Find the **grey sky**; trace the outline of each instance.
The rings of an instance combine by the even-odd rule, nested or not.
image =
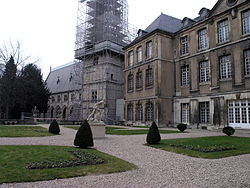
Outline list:
[[[0,34],[0,43],[4,42],[19,40],[22,44],[25,54],[40,58],[39,66],[42,70],[45,79],[48,74],[50,66],[55,67],[68,63],[73,60],[74,52],[75,28],[77,21],[77,8],[78,0],[0,0],[0,21],[1,25]],[[168,0],[156,0],[152,1],[146,0],[128,0],[129,8],[129,22],[133,25],[139,28],[144,29],[163,12],[163,13],[182,19],[185,17],[193,18],[198,16],[199,10],[204,7],[211,9],[218,0],[176,0],[172,1]]]

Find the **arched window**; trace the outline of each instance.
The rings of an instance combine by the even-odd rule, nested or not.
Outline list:
[[[133,121],[133,104],[128,104],[127,109],[127,120],[129,121]]]
[[[131,73],[129,73],[128,78],[128,91],[133,91],[133,74]]]
[[[153,103],[149,101],[149,102],[146,103],[145,116],[145,120],[148,121],[153,121],[154,117],[153,118],[154,111],[153,107]]]
[[[136,120],[138,121],[142,121],[143,119],[143,108],[141,103],[138,103],[136,106]]]
[[[140,68],[136,74],[136,89],[141,89],[142,87],[142,70],[141,72]]]

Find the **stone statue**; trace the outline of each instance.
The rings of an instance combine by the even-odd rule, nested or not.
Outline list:
[[[101,119],[102,115],[101,108],[102,106],[105,102],[105,100],[101,100],[103,101],[100,101],[94,104],[93,109],[93,110],[89,116],[88,116],[87,120],[89,121],[98,122],[102,122]]]

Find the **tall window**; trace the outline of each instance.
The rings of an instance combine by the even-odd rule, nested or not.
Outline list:
[[[244,52],[244,64],[245,66],[244,65],[245,69],[245,75],[250,75],[250,49],[245,51]]]
[[[146,57],[147,59],[152,58],[152,41],[148,42],[146,44]]]
[[[200,80],[201,84],[203,82],[208,82],[210,80],[209,75],[210,71],[209,70],[209,63],[208,61],[204,61],[200,63]]]
[[[209,123],[210,121],[210,116],[209,112],[210,114],[209,106],[209,102],[201,102],[199,103],[200,111],[200,123]]]
[[[152,68],[148,67],[150,68],[146,69],[146,87],[152,86],[153,84],[153,75]]]
[[[92,102],[96,102],[97,100],[97,91],[95,90],[96,91],[92,91]]]
[[[133,75],[131,72],[128,76],[128,91],[133,91]]]
[[[248,10],[247,10],[243,12],[242,13],[242,29],[243,35],[246,34],[250,33],[250,9]]]
[[[147,102],[146,104],[145,115],[145,120],[148,121],[153,121],[153,104],[151,102]]]
[[[231,60],[231,56],[229,54],[228,56],[224,56],[220,57],[220,78],[222,79],[231,78],[232,76],[231,62],[230,58]]]
[[[127,109],[127,117],[128,121],[133,121],[133,104],[128,104]]]
[[[181,68],[181,85],[184,86],[189,85],[189,66],[187,65],[183,66]]]
[[[93,61],[93,65],[97,65],[98,63],[99,57],[97,56],[95,56]]]
[[[142,47],[141,46],[137,48],[137,61],[138,63],[142,62]]]
[[[198,32],[199,38],[199,46],[198,44],[199,49],[206,49],[208,46],[207,31],[206,29],[203,29]]]
[[[68,101],[68,95],[64,95],[64,101]]]
[[[181,54],[183,55],[188,53],[188,36],[184,36],[186,37],[182,37],[181,40]]]
[[[143,119],[143,112],[142,103],[141,105],[140,103],[136,105],[136,120],[138,121],[142,121]]]
[[[218,22],[218,42],[220,43],[225,42],[229,40],[229,29],[228,20],[227,19],[220,22]]]
[[[75,99],[75,94],[73,92],[71,95],[71,101],[74,101]]]
[[[142,87],[142,71],[138,70],[138,72],[136,74],[136,89],[141,89]]]
[[[57,97],[57,102],[60,102],[61,100],[61,96],[59,94]]]
[[[133,61],[134,55],[133,51],[130,51],[128,54],[128,59],[129,63],[128,61],[128,66],[133,66]]]
[[[181,104],[181,119],[182,123],[189,123],[189,104],[187,103],[183,104]]]

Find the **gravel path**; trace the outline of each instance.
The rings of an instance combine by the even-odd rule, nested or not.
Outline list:
[[[10,187],[42,187],[84,187],[111,188],[115,187],[122,188],[127,188],[140,187],[144,188],[157,187],[205,187],[250,187],[250,154],[213,160],[194,158],[182,155],[160,150],[144,146],[146,135],[124,136],[107,135],[105,139],[99,139],[95,140],[95,148],[101,151],[123,159],[138,166],[137,170],[111,174],[88,176],[64,179],[26,183],[2,184],[0,186],[1,188]],[[61,135],[57,136],[33,138],[0,138],[0,145],[55,145],[72,146],[76,130],[61,127]],[[189,130],[188,134],[162,134],[162,139],[171,138],[189,137],[212,136],[222,135],[222,133],[197,130]],[[42,126],[47,127],[47,125]]]

